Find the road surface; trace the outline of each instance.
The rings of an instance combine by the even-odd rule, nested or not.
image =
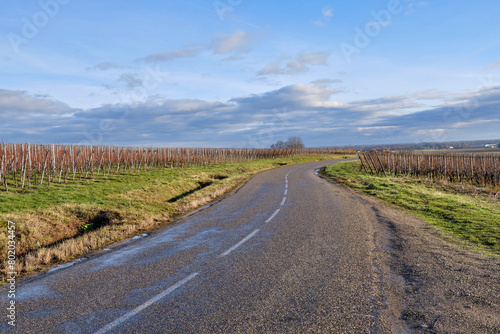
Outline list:
[[[460,332],[493,333],[499,329],[498,308],[498,285],[498,261],[455,250],[449,247],[423,224],[375,204],[351,191],[322,179],[315,174],[316,169],[333,162],[317,162],[279,168],[256,175],[242,187],[220,201],[149,235],[134,239],[97,253],[71,266],[36,276],[19,284],[16,298],[18,318],[15,330],[3,322],[0,331],[24,333],[418,333]],[[430,253],[420,245],[422,232],[436,251]],[[435,255],[444,254],[447,271],[435,272],[441,268]],[[479,304],[470,303],[467,294],[485,296]],[[446,274],[459,277],[471,278],[463,282],[450,282]],[[469,271],[457,274],[454,266],[469,265]],[[457,284],[464,289],[452,293]],[[482,283],[491,285],[487,290]]]

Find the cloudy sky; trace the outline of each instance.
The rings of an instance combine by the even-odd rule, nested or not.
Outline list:
[[[292,135],[300,135],[307,146],[429,142],[500,138],[500,4],[498,0],[467,1],[369,0],[338,1],[180,0],[173,1],[31,0],[22,1],[4,0],[0,4],[0,141],[13,142],[185,147],[267,147],[274,142]]]

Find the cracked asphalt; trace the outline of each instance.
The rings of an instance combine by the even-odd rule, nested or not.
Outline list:
[[[457,248],[443,240],[438,233],[421,221],[375,200],[358,194],[314,175],[316,170],[335,161],[323,161],[284,167],[258,174],[240,188],[211,206],[195,212],[152,234],[116,245],[109,250],[91,254],[88,258],[69,267],[38,275],[18,284],[16,300],[18,307],[17,327],[12,328],[4,322],[0,324],[0,332],[17,333],[500,333],[500,261]],[[2,287],[2,301],[5,305],[7,291]]]

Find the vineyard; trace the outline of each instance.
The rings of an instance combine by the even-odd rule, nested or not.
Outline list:
[[[203,148],[145,148],[96,146],[51,145],[12,144],[2,143],[0,147],[1,162],[0,167],[0,185],[4,191],[8,191],[9,187],[28,188],[38,185],[50,185],[50,183],[63,183],[77,179],[104,177],[126,171],[137,171],[155,168],[181,168],[212,165],[222,163],[250,161],[261,159],[320,154],[355,154],[354,150],[344,150],[324,148],[284,149],[225,149]]]
[[[486,153],[472,154],[425,152],[400,151],[396,152],[386,151],[381,152],[375,151],[357,152],[361,162],[361,168],[368,173],[387,176],[390,175],[395,176],[399,175],[419,177],[424,177],[433,180],[440,179],[447,180],[451,182],[467,182],[475,185],[497,187],[500,182],[500,154],[492,154]]]

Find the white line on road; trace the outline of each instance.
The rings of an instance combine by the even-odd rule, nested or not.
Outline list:
[[[259,229],[257,229],[251,233],[239,242],[229,249],[223,253],[222,252],[221,257],[226,256],[240,246],[245,242],[255,235],[257,232],[258,234]]]
[[[287,195],[287,191],[289,190],[285,189],[284,193],[285,197]]]
[[[264,222],[268,223],[277,215],[280,210],[281,209],[278,209]]]
[[[283,206],[286,200],[286,196],[284,196],[280,205]]]
[[[107,325],[94,333],[97,334],[103,334],[109,331],[115,327],[126,321],[131,317],[137,314],[161,299],[183,285],[198,275],[198,273],[194,273],[189,276],[173,285],[161,293],[157,295],[138,307],[112,322]]]

